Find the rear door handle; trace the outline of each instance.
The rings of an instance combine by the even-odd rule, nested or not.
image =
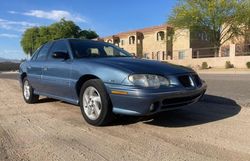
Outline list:
[[[48,67],[45,67],[43,68],[45,72],[46,71],[48,70]]]

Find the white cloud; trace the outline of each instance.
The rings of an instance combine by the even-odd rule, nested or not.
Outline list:
[[[0,37],[9,38],[18,38],[19,36],[15,34],[10,34],[2,33],[4,34],[0,34]]]
[[[34,17],[47,19],[51,20],[55,20],[57,21],[63,18],[77,22],[86,22],[86,19],[79,15],[70,13],[70,12],[63,10],[53,10],[49,11],[39,10],[30,10],[30,11],[22,13],[23,15],[32,16]]]
[[[8,11],[8,13],[13,14],[18,14],[18,12],[14,11]]]
[[[0,28],[2,28],[8,30],[21,31],[21,32],[25,30],[27,28],[35,26],[38,26],[38,24],[24,21],[14,21],[3,19],[0,18]]]

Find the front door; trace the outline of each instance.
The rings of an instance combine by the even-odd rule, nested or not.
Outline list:
[[[46,62],[44,65],[43,71],[42,78],[43,83],[46,84],[45,89],[47,94],[49,94],[57,97],[61,97],[69,99],[73,98],[72,93],[71,82],[70,84],[71,78],[71,72],[72,64],[73,60],[70,58],[66,60],[65,59],[61,59],[55,58],[52,56],[54,52],[62,52],[69,53],[69,52],[66,41],[62,40],[54,42],[50,51]]]

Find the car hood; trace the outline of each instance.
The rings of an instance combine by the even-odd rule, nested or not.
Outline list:
[[[165,62],[164,63],[159,61],[150,60],[126,57],[116,57],[112,58],[93,58],[89,59],[89,61],[95,63],[120,69],[120,70],[124,70],[131,73],[136,73],[151,74],[170,75],[194,72],[192,69],[185,67],[177,65],[175,65]]]

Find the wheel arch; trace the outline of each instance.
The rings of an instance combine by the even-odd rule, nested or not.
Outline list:
[[[76,83],[75,88],[78,98],[80,95],[81,88],[84,83],[89,80],[93,79],[97,79],[102,80],[100,78],[94,75],[90,74],[86,74],[86,75],[81,76]]]
[[[23,80],[26,76],[27,78],[27,73],[25,72],[23,72],[20,77],[21,77],[21,81],[23,82]]]

